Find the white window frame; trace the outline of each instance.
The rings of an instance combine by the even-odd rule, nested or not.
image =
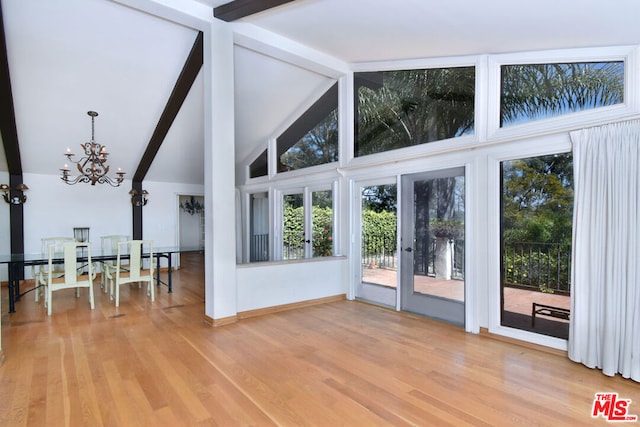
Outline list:
[[[638,60],[640,48],[624,46],[611,48],[596,48],[531,52],[514,54],[494,55],[488,57],[488,109],[487,138],[499,140],[522,139],[529,137],[534,134],[554,133],[583,125],[592,126],[617,120],[621,117],[637,114],[639,110]],[[500,128],[501,74],[501,66],[506,65],[535,64],[600,62],[613,62],[624,61],[624,95],[623,103],[536,120]]]
[[[332,183],[318,184],[313,186],[293,187],[279,190],[275,190],[276,204],[273,223],[275,227],[274,234],[274,243],[273,252],[275,261],[289,261],[283,259],[284,215],[284,196],[295,194],[302,194],[303,202],[303,216],[304,238],[305,243],[303,259],[313,259],[313,238],[312,234],[313,230],[312,217],[312,196],[314,192],[323,191],[331,191],[333,216],[332,221],[332,232],[333,248],[332,252],[334,255],[339,251],[336,242],[339,235],[338,225],[337,199],[337,182],[330,182]],[[291,260],[298,261],[301,259]]]
[[[567,134],[561,134],[547,137],[532,137],[529,144],[523,144],[521,140],[507,146],[499,146],[488,156],[487,171],[488,178],[487,183],[488,213],[488,234],[486,251],[488,249],[489,315],[489,332],[523,341],[529,342],[565,351],[567,350],[567,340],[526,331],[501,325],[500,287],[501,283],[501,253],[500,249],[501,239],[501,226],[500,203],[501,197],[500,162],[569,152],[573,151]]]

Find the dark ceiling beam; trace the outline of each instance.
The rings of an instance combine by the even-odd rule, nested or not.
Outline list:
[[[148,145],[137,169],[132,179],[135,182],[142,182],[148,171],[168,132],[184,102],[203,64],[203,33],[200,31],[173,89]]]
[[[223,20],[227,22],[231,22],[253,14],[258,13],[295,0],[235,0],[214,8],[214,17]]]
[[[6,39],[2,9],[2,4],[0,0],[0,133],[5,153],[9,175],[9,187],[14,188],[23,183],[21,160],[16,124],[8,60]],[[10,230],[10,247],[11,253],[24,253],[24,213],[23,204],[10,204],[9,212]],[[19,269],[18,276],[13,279],[23,279],[24,269]]]
[[[22,171],[15,116],[8,61],[6,39],[1,4],[0,0],[0,101],[0,133],[2,137],[8,168],[10,175],[21,175]]]
[[[132,189],[142,192],[142,182],[149,170],[153,161],[184,102],[203,64],[203,55],[204,51],[203,40],[203,33],[199,32],[192,48],[171,93],[150,140],[132,179]],[[142,205],[138,206],[132,205],[132,237],[135,239],[142,239],[143,222],[142,209]]]

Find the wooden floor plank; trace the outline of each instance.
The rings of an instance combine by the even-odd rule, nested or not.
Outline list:
[[[2,313],[3,350],[7,360],[0,367],[0,426],[142,426],[363,426],[409,425],[428,426],[508,426],[606,425],[605,419],[590,417],[596,392],[617,392],[621,398],[631,399],[630,414],[640,414],[640,384],[618,377],[611,378],[558,355],[480,335],[467,334],[460,327],[355,301],[340,301],[244,319],[236,323],[215,328],[204,324],[203,258],[199,254],[182,258],[182,269],[174,273],[174,293],[168,294],[165,287],[159,288],[154,304],[137,286],[123,286],[119,308],[95,285],[96,310],[89,310],[85,292],[77,299],[72,291],[54,293],[54,315],[47,317],[44,305],[28,296],[17,303],[17,313]],[[6,308],[6,287],[2,296]]]

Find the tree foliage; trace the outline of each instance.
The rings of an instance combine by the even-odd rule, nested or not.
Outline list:
[[[392,185],[381,185],[369,186],[363,189],[362,200],[362,206],[363,210],[370,210],[376,212],[397,212],[397,193],[396,184]]]
[[[329,256],[333,255],[333,209],[330,207],[322,207],[314,205],[312,209],[312,231],[313,235],[311,239],[313,252],[313,256]],[[303,216],[304,208],[301,206],[286,206],[284,210],[283,235],[283,241],[289,253],[298,252],[300,256],[304,248],[305,240]]]
[[[295,170],[317,165],[335,162],[338,160],[338,110],[335,109],[323,120],[302,137],[299,141],[280,156],[280,171]]]
[[[474,124],[475,70],[472,66],[471,67],[393,71],[383,72],[383,85],[375,89],[363,86],[358,88],[357,135],[356,155],[360,156],[450,138],[472,132]]]
[[[502,74],[501,119],[502,125],[514,123],[527,119],[531,120],[620,103],[623,101],[624,85],[624,62],[608,62],[606,63],[566,63],[510,65],[502,66]]]
[[[562,243],[568,245],[571,241],[573,201],[573,175],[572,156],[567,153],[503,162],[503,238],[505,242]]]

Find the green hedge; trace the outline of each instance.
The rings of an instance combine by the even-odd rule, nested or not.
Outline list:
[[[323,208],[314,206],[312,210],[313,236],[313,256],[331,256],[333,253],[333,238],[332,225],[333,213],[331,208]],[[293,207],[286,207],[284,213],[284,221],[283,240],[285,245],[288,245],[290,250],[298,249],[302,251],[304,244],[303,207],[291,208]]]
[[[397,221],[395,213],[385,212],[375,212],[371,210],[364,210],[362,216],[363,255],[381,254],[382,253],[390,254],[395,253],[397,240],[396,235],[397,225]]]
[[[375,212],[367,209],[363,214],[363,241],[367,242],[365,250],[368,253],[383,253],[394,253],[396,249],[396,214],[387,212]],[[313,207],[312,213],[313,231],[315,237],[313,241],[313,256],[331,256],[333,252],[333,235],[332,226],[333,212],[331,208]],[[288,244],[290,249],[302,249],[304,245],[303,214],[303,207],[286,207],[284,213],[284,224],[283,241]]]

